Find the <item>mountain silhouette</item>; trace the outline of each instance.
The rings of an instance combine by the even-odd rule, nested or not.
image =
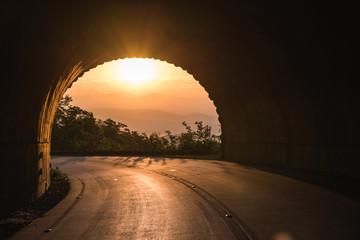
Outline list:
[[[185,132],[185,128],[182,124],[183,121],[185,121],[191,125],[193,125],[195,121],[203,121],[203,123],[208,125],[212,127],[212,133],[218,135],[219,131],[220,125],[218,121],[218,117],[199,113],[194,113],[186,115],[171,113],[166,111],[151,109],[125,109],[103,108],[95,108],[89,110],[94,113],[94,117],[98,119],[106,120],[107,118],[111,118],[115,121],[123,123],[127,125],[131,131],[135,131],[148,133],[157,132],[164,134],[166,130],[170,130],[174,134]]]

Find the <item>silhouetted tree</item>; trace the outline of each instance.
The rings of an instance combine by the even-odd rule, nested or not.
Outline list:
[[[103,151],[117,151],[152,152],[177,151],[178,153],[185,152],[215,154],[219,152],[220,140],[219,136],[212,134],[210,126],[204,125],[202,121],[195,122],[196,130],[194,130],[185,122],[181,123],[186,128],[186,132],[176,135],[172,135],[170,131],[165,131],[166,135],[163,136],[159,133],[152,133],[149,135],[135,131],[130,131],[127,125],[113,120],[109,118],[104,121],[95,119],[92,113],[75,106],[71,106],[72,98],[67,95],[61,99],[55,115],[52,134],[52,150],[58,152],[80,152]]]
[[[59,106],[55,115],[52,134],[52,150],[57,151],[92,151],[104,148],[108,144],[105,140],[103,131],[96,122],[96,120],[92,113],[75,106],[70,105],[72,98],[67,95],[60,102]]]
[[[195,122],[196,130],[192,130],[191,126],[189,126],[185,121],[181,124],[186,127],[186,132],[181,134],[178,139],[178,150],[189,150],[210,153],[218,153],[220,149],[220,140],[219,136],[217,136],[211,133],[211,126],[206,125],[204,126],[202,121]]]

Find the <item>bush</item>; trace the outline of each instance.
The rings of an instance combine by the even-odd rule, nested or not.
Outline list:
[[[72,98],[67,95],[60,102],[55,115],[52,136],[52,151],[58,153],[78,153],[101,152],[141,152],[145,153],[168,152],[191,152],[194,154],[219,154],[220,150],[220,137],[211,133],[211,126],[204,125],[202,121],[195,122],[196,128],[194,131],[186,122],[181,123],[187,131],[177,136],[172,135],[170,131],[165,131],[166,135],[163,136],[159,133],[152,133],[148,135],[144,133],[139,133],[136,131],[132,131],[124,124],[113,120],[109,118],[105,121],[94,118],[92,113],[75,106],[70,105]]]

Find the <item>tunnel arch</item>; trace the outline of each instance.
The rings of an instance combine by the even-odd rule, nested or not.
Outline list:
[[[4,6],[9,14],[3,16],[5,37],[1,41],[6,48],[3,57],[8,60],[4,65],[1,101],[1,184],[1,205],[11,208],[31,201],[45,192],[49,184],[50,142],[51,124],[57,104],[68,86],[86,71],[111,60],[128,57],[150,57],[174,63],[189,72],[202,84],[216,104],[222,127],[222,158],[229,161],[341,174],[349,176],[359,176],[359,129],[356,123],[360,122],[358,112],[359,98],[356,92],[354,76],[349,66],[353,65],[351,38],[346,33],[352,29],[348,18],[332,19],[327,11],[341,8],[329,5],[322,9],[309,1],[297,4],[279,0],[268,3],[260,1],[256,3],[225,1],[220,4],[201,1],[171,3],[167,1],[90,1],[86,4],[74,3],[70,7],[65,3],[38,3],[31,5],[23,4]]]
[[[52,122],[59,102],[61,98],[65,95],[66,91],[71,88],[73,84],[77,82],[78,80],[82,81],[86,81],[88,79],[82,79],[84,75],[92,70],[96,69],[100,70],[102,66],[108,63],[118,62],[120,60],[132,59],[153,60],[149,62],[155,64],[155,61],[161,62],[161,64],[165,64],[179,69],[183,72],[190,77],[191,75],[191,82],[196,81],[202,88],[202,92],[205,91],[207,96],[207,99],[211,101],[213,107],[216,113],[218,122],[222,127],[219,117],[219,111],[216,102],[211,97],[211,96],[206,88],[203,83],[207,81],[199,81],[190,73],[179,66],[160,59],[156,59],[148,57],[144,58],[116,58],[112,60],[102,63],[94,67],[79,73],[78,77],[73,80],[67,81],[72,77],[64,77],[60,78],[57,84],[62,87],[57,87],[58,91],[54,98],[56,103],[51,105],[52,109],[45,109],[44,107],[42,114],[45,116],[41,122],[39,122],[40,125],[38,129],[39,131],[38,136],[46,136],[49,138],[45,140],[50,142],[51,136],[47,136],[51,131]],[[171,84],[171,81],[167,80],[166,84]],[[96,84],[102,84],[100,81]],[[221,134],[221,127],[219,130]],[[160,77],[162,73],[159,73]],[[186,99],[186,93],[184,93]],[[172,110],[168,109],[167,111]],[[48,129],[50,126],[50,130]],[[50,113],[52,114],[45,114]],[[181,121],[181,119],[178,120]]]

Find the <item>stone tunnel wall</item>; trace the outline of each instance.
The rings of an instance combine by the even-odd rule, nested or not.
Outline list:
[[[32,201],[44,193],[50,183],[49,176],[51,128],[56,107],[61,97],[72,82],[88,70],[107,61],[128,57],[146,57],[158,59],[180,66],[194,76],[205,88],[216,105],[222,127],[222,159],[231,161],[335,173],[359,177],[359,96],[356,91],[352,70],[353,62],[351,35],[349,35],[351,14],[347,14],[348,8],[336,6],[322,6],[311,3],[292,4],[285,1],[260,2],[255,3],[223,1],[221,5],[202,1],[174,3],[158,1],[105,1],[67,4],[41,1],[32,5],[19,3],[4,5],[2,46],[5,46],[3,58],[7,61],[3,64],[0,114],[1,140],[0,157],[1,191],[0,202],[3,210]],[[330,13],[336,9],[340,18],[333,19]]]

